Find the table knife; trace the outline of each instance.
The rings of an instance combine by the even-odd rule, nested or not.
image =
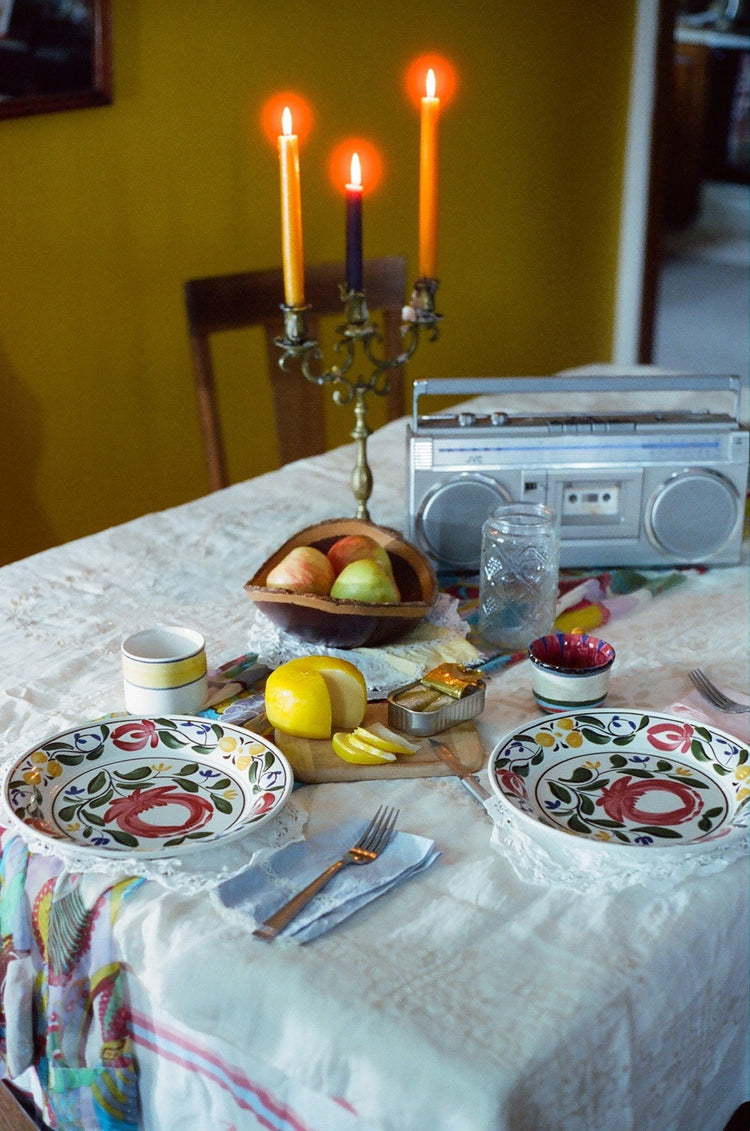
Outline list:
[[[434,738],[427,739],[433,750],[458,779],[467,791],[486,811],[494,823],[498,823],[506,817],[503,804],[499,798],[493,796],[474,776],[472,772],[464,765],[460,761],[452,750],[445,744]]]

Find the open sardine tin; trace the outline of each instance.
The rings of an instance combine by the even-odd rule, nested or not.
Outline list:
[[[406,734],[421,737],[429,737],[480,715],[484,707],[485,697],[485,685],[480,672],[457,665],[441,665],[418,680],[396,689],[387,696],[389,726]]]

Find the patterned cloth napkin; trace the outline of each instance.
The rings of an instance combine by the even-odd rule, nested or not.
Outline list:
[[[352,819],[307,841],[287,845],[239,875],[221,884],[212,894],[221,911],[240,914],[246,923],[248,915],[254,926],[262,922],[339,858],[356,842],[365,829],[361,820]],[[433,841],[416,835],[397,831],[379,857],[367,866],[344,867],[278,936],[304,943],[316,938],[386,892],[430,866],[440,855]]]
[[[0,959],[0,1071],[14,1079],[29,1071],[35,1074],[42,1094],[44,1120],[59,1131],[136,1131],[140,1125],[137,1067],[131,1048],[131,1021],[125,986],[125,973],[112,944],[112,926],[121,904],[143,881],[129,878],[115,884],[97,874],[81,875],[67,872],[59,858],[31,854],[22,838],[6,831],[0,842],[0,927],[3,943]]]
[[[589,570],[564,570],[560,571],[555,627],[558,631],[596,633],[611,621],[633,613],[643,604],[683,584],[690,571],[669,569],[638,570],[631,568],[615,568],[603,571]],[[457,600],[460,615],[468,624],[467,642],[477,647],[482,669],[489,673],[526,658],[526,652],[506,653],[485,641],[479,630],[479,575],[444,575],[440,577],[441,590]]]

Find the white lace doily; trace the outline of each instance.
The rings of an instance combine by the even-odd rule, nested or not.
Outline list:
[[[195,849],[183,855],[148,858],[118,853],[110,855],[79,851],[74,844],[46,837],[27,826],[21,827],[9,814],[5,799],[5,780],[15,764],[9,760],[0,769],[0,822],[8,831],[5,836],[15,833],[22,836],[32,853],[61,858],[70,872],[93,872],[111,877],[113,883],[121,879],[134,876],[153,880],[172,890],[193,893],[210,889],[243,871],[250,863],[261,860],[279,848],[302,838],[308,815],[306,810],[291,798],[281,810],[266,822],[249,830],[244,836]]]
[[[356,663],[366,681],[369,699],[383,698],[396,688],[416,679],[447,657],[467,664],[481,660],[480,653],[466,640],[469,624],[459,615],[457,599],[441,593],[424,622],[402,639],[376,648],[364,647],[344,650],[311,644],[283,631],[261,612],[255,609],[248,642],[248,651],[257,653],[263,663],[273,668],[289,660],[312,652],[340,657]],[[450,651],[450,657],[445,656],[446,649]]]
[[[521,880],[527,883],[567,889],[579,894],[606,894],[637,885],[653,888],[669,887],[690,877],[704,877],[721,871],[740,859],[747,858],[749,842],[747,831],[727,844],[717,841],[715,847],[683,846],[653,850],[637,847],[591,844],[582,838],[551,830],[541,835],[554,839],[554,849],[548,849],[541,839],[528,833],[519,819],[508,810],[505,820],[493,827],[490,842],[495,851],[503,855]]]

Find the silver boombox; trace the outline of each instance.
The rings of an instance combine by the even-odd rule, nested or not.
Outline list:
[[[743,381],[737,376],[692,375],[588,375],[547,377],[426,379],[414,382],[412,419],[407,429],[408,535],[440,570],[473,571],[479,569],[482,525],[491,510],[509,501],[543,501],[560,517],[561,565],[568,567],[641,566],[739,563],[748,476],[748,429],[739,422]],[[637,394],[657,394],[662,407],[671,394],[688,393],[689,408],[641,410],[644,397],[639,397],[639,411],[588,411],[595,394]],[[498,406],[511,394],[539,394],[566,409],[583,393],[586,412],[557,414],[509,413]],[[466,409],[420,415],[418,401],[425,396],[481,397]],[[732,412],[697,407],[699,392],[732,397]],[[482,408],[485,394],[493,396],[489,407]]]

